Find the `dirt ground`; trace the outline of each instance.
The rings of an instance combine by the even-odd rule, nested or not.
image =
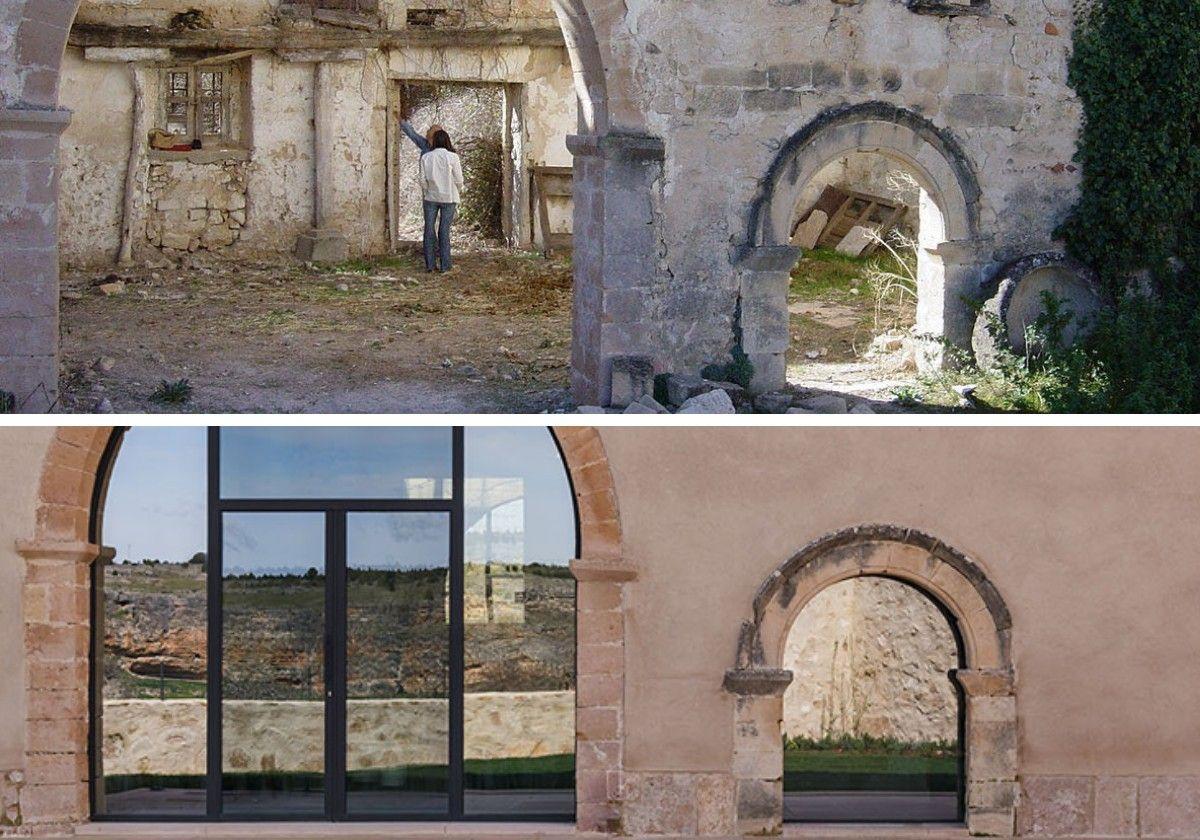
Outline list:
[[[904,334],[915,322],[915,301],[889,298],[879,308],[866,276],[872,258],[856,259],[820,249],[806,254],[792,273],[789,300],[791,342],[787,360],[787,380],[795,388],[837,393],[884,402],[894,400],[896,393],[908,390],[918,384],[915,368],[898,350],[890,353],[872,353],[872,342],[882,333]]]
[[[280,256],[269,261],[234,263],[206,257],[189,257],[183,265],[63,273],[61,410],[74,412],[347,413],[533,413],[573,410],[569,389],[571,278],[569,258],[548,259],[524,252],[475,246],[460,253],[452,275],[425,274],[420,258],[406,254],[321,268]],[[861,276],[864,263],[818,253],[804,258],[794,274],[791,299],[792,350],[789,354],[788,383],[800,388],[889,402],[915,379],[895,358],[866,353],[878,329],[874,301]],[[162,382],[188,381],[191,396],[181,403],[162,400]],[[910,316],[898,309],[884,314],[897,323]],[[100,285],[117,282],[124,288],[107,295]]]
[[[282,257],[266,262],[237,264],[198,257],[179,267],[64,273],[62,317],[63,349],[62,410],[88,412],[100,406],[119,412],[329,412],[532,413],[569,407],[570,261],[499,249],[477,249],[459,256],[450,275],[426,274],[418,257],[406,255],[348,263],[326,270]],[[189,380],[192,396],[184,403],[163,403],[153,398],[162,381]],[[122,279],[125,291],[109,296],[98,285]]]

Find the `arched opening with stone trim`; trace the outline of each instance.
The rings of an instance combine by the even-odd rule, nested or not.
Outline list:
[[[43,411],[63,405],[59,397],[59,363],[64,345],[60,344],[59,316],[60,310],[59,269],[63,251],[60,247],[59,214],[68,212],[60,200],[61,189],[73,189],[89,169],[87,153],[64,156],[60,151],[60,136],[71,123],[71,113],[60,104],[67,98],[60,83],[64,68],[64,52],[79,6],[78,0],[60,3],[53,0],[20,0],[0,24],[15,20],[14,67],[6,67],[0,80],[0,128],[6,151],[13,149],[15,182],[20,189],[5,192],[0,201],[9,222],[0,249],[4,264],[12,266],[14,282],[6,282],[0,290],[0,314],[9,326],[0,340],[0,391],[11,393],[18,411]],[[609,99],[604,57],[608,48],[586,0],[547,0],[546,32],[539,30],[529,36],[532,46],[523,47],[520,30],[513,35],[508,46],[495,47],[514,51],[515,58],[505,63],[512,79],[491,78],[499,71],[495,66],[485,70],[493,75],[475,80],[469,61],[443,61],[442,72],[453,81],[493,86],[507,84],[505,95],[521,107],[533,108],[562,93],[564,101],[577,100],[578,123],[574,135],[571,128],[523,141],[527,144],[508,156],[518,162],[509,167],[503,154],[496,162],[507,174],[496,183],[504,194],[504,206],[512,218],[522,217],[524,228],[507,233],[524,247],[532,234],[545,245],[544,233],[552,227],[555,234],[571,231],[578,257],[575,261],[574,276],[578,284],[599,284],[599,267],[588,264],[589,259],[602,260],[603,247],[590,247],[590,239],[604,236],[603,220],[594,210],[597,193],[606,189],[606,171],[612,168],[609,160],[621,158],[624,141],[601,142],[609,133]],[[397,130],[390,132],[389,149],[366,167],[372,179],[370,190],[348,189],[344,172],[336,185],[319,196],[312,190],[294,200],[279,201],[283,171],[263,181],[263,198],[259,203],[263,246],[283,242],[290,250],[292,241],[300,236],[294,231],[280,237],[264,211],[267,204],[284,209],[295,204],[302,216],[308,204],[313,204],[313,230],[323,229],[316,204],[322,201],[338,201],[338,194],[352,203],[369,191],[372,208],[397,192],[396,156],[405,148],[408,164],[407,143]],[[97,42],[93,50],[112,70],[104,87],[108,108],[116,108],[117,101],[109,96],[119,89],[122,103],[138,85],[134,83],[139,74],[154,83],[140,89],[157,102],[156,92],[162,86],[157,73],[171,61],[169,43],[141,47],[129,41],[132,31],[140,27],[129,26],[114,34],[92,34],[96,38],[112,40],[110,45]],[[262,120],[255,143],[275,142],[289,162],[281,165],[290,171],[321,166],[343,154],[336,146],[313,152],[313,161],[303,162],[303,138],[278,136],[271,140],[267,135],[281,130],[272,122],[274,111]],[[145,175],[128,179],[116,171],[125,169],[125,157],[135,144],[122,139],[116,148],[117,159],[101,165],[104,174],[106,198],[112,197],[113,213],[102,213],[106,226],[110,215],[123,216],[121,196],[134,189],[148,195]],[[246,149],[235,149],[224,159],[208,160],[221,149],[214,149],[212,154],[197,162],[165,161],[155,151],[154,167],[186,168],[191,179],[198,170],[212,170],[215,178],[228,186],[242,184],[245,179],[236,173],[231,181],[227,170],[247,169]],[[220,249],[232,233],[238,236],[255,208],[243,206],[245,195],[220,196],[215,210],[207,216],[217,228],[223,225],[229,230],[208,231],[214,247]],[[210,50],[223,55],[206,56],[201,61],[232,56],[238,70],[225,78],[232,102],[245,94],[238,87],[249,85],[253,58],[246,54],[270,52],[274,48],[287,53],[289,35],[285,32],[264,49]],[[342,50],[324,50],[327,60],[317,62],[329,70],[316,72],[311,85],[332,85],[348,72],[344,69],[358,59]],[[525,76],[541,73],[551,53],[556,69],[567,59],[565,82],[560,86],[557,72],[534,80],[554,77],[526,101],[518,90],[531,82]],[[349,222],[354,231],[370,228],[372,240],[390,248],[385,241],[396,229],[394,211],[385,223],[362,223],[362,216],[351,213]],[[515,377],[507,361],[496,361],[492,366],[464,365],[464,376],[486,377],[492,369],[503,381],[513,381]],[[176,202],[166,200],[162,212],[185,216],[189,225],[208,225],[197,208],[175,209]],[[290,61],[303,63],[305,50],[312,52],[313,31],[302,30],[296,49],[291,51]],[[421,62],[407,55],[398,58],[399,65],[389,68],[388,82],[393,82]],[[571,341],[564,339],[553,344],[560,349],[561,382],[553,383],[561,389],[568,384],[566,369]],[[542,278],[562,288],[571,272],[569,263],[546,268],[554,277]],[[122,124],[115,116],[107,122],[93,120],[92,136],[115,136],[114,127]],[[506,282],[519,282],[521,273],[517,264],[496,265],[497,277]],[[105,409],[98,400],[81,393],[69,408],[80,410]],[[422,28],[414,37],[413,55],[423,55],[421,45],[438,41]],[[464,36],[464,49],[493,47],[467,29]],[[86,90],[99,88],[85,80],[75,85],[70,97],[86,102]],[[378,87],[373,74],[383,72],[372,66],[363,66],[360,80],[372,88]],[[315,127],[338,122],[331,108],[313,117]],[[80,209],[90,203],[86,196],[72,205],[71,217],[84,221],[87,215]],[[568,322],[568,295],[558,295],[561,305],[561,328],[566,334]],[[524,119],[506,119],[505,136],[523,131]],[[355,8],[382,8],[387,1],[365,0],[349,4]],[[144,136],[151,123],[131,121],[133,137]],[[539,192],[551,197],[549,215],[541,215]],[[161,250],[161,236],[157,245],[144,233],[155,226],[141,223],[142,237],[154,249]],[[117,256],[124,254],[126,249],[106,240],[103,248]],[[295,75],[295,63],[288,79],[289,90],[305,82]],[[203,232],[190,237],[192,245],[205,250]],[[589,326],[595,318],[589,313],[576,318],[576,324]],[[571,205],[583,205],[578,222],[572,221]],[[538,61],[521,59],[522,48],[541,57]],[[85,62],[74,54],[67,63],[74,69]],[[435,70],[421,70],[415,78],[421,83]],[[123,243],[129,239],[123,223],[117,236]],[[389,99],[388,120],[399,105]],[[381,113],[385,106],[377,104],[365,109]],[[179,293],[170,289],[162,293],[175,300]],[[181,51],[189,61],[197,56],[185,49]],[[69,168],[72,174],[70,181],[59,176]],[[161,215],[156,201],[151,203],[153,214]],[[323,0],[308,0],[307,6],[320,5]],[[186,255],[191,245],[184,245],[184,250],[171,252]],[[540,176],[545,175],[545,190],[539,186]],[[139,158],[145,163],[148,154],[144,149]],[[173,242],[182,243],[182,237],[173,235]],[[345,9],[334,3],[335,14]],[[378,133],[381,141],[384,134],[381,122]],[[69,235],[75,235],[77,226],[73,224]],[[163,376],[157,374],[149,378],[155,381]],[[81,355],[94,355],[81,348]],[[361,160],[353,165],[362,170]],[[370,41],[370,35],[356,37]],[[387,175],[375,175],[387,168]],[[562,34],[552,32],[556,25]],[[169,348],[161,355],[171,356]],[[255,133],[247,129],[247,138]],[[192,375],[193,386],[199,381]],[[80,165],[72,169],[72,161]]]
[[[91,774],[89,758],[104,747],[89,742],[90,692],[95,700],[101,697],[89,688],[92,593],[92,575],[103,572],[102,560],[113,553],[93,542],[101,537],[109,474],[118,454],[123,430],[101,427],[60,429],[50,444],[42,479],[36,534],[17,545],[27,564],[24,596],[27,604],[53,604],[53,611],[30,609],[24,618],[29,739],[21,814],[23,826],[68,826],[87,821],[93,812],[89,792]],[[623,730],[623,693],[610,690],[624,678],[621,584],[635,577],[635,570],[622,559],[620,518],[603,444],[594,428],[572,427],[551,430],[567,474],[578,520],[577,556],[569,565],[578,585],[575,712],[577,762],[574,809],[576,827],[587,832],[612,826],[619,796],[607,780],[620,774]],[[68,730],[74,735],[49,739],[44,733]]]
[[[890,578],[917,588],[935,600],[952,620],[961,639],[962,667],[952,673],[962,693],[966,826],[972,834],[1012,835],[1016,791],[1017,730],[1014,675],[1011,657],[1011,616],[1004,601],[979,564],[932,536],[913,529],[887,525],[850,528],[815,540],[780,566],[761,586],[755,598],[751,618],[742,624],[735,667],[726,672],[724,686],[734,697],[734,774],[737,787],[737,822],[740,833],[777,833],[784,820],[783,698],[794,676],[784,665],[789,633],[802,609],[827,588],[844,581],[866,577]]]
[[[861,231],[891,231],[906,218],[915,234],[898,250],[912,260],[910,288],[915,300],[913,361],[926,371],[944,363],[942,342],[969,349],[973,316],[968,300],[977,290],[981,268],[981,188],[973,165],[954,134],[909,109],[881,102],[831,107],[783,143],[748,210],[746,243],[736,264],[741,273],[743,347],[755,364],[759,390],[782,387],[788,380],[788,353],[791,342],[789,291],[803,288],[804,253],[853,259],[879,246]],[[873,296],[870,288],[856,286],[854,292],[865,303]],[[812,348],[794,347],[800,355]]]

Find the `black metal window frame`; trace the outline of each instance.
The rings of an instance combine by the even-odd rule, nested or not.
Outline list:
[[[101,748],[94,723],[89,729],[92,821],[175,823],[232,822],[513,822],[513,814],[471,814],[465,810],[464,761],[465,651],[464,586],[465,506],[465,428],[457,426],[452,427],[451,498],[445,499],[266,498],[262,499],[221,498],[220,427],[207,428],[207,652],[206,675],[206,810],[204,814],[97,814],[95,786],[105,784],[100,765]],[[346,705],[347,683],[346,642],[346,523],[348,513],[433,512],[449,514],[449,699],[447,809],[442,812],[373,812],[351,815],[347,810],[346,783]],[[225,513],[280,513],[323,513],[325,518],[325,621],[324,642],[325,738],[325,813],[314,815],[277,812],[224,814],[223,803],[223,557],[223,519]],[[101,701],[97,666],[103,653],[103,639],[92,638],[91,707],[94,721]],[[575,812],[545,814],[521,813],[520,822],[575,822]],[[119,449],[120,429],[110,442],[102,472],[107,478]],[[102,609],[102,571],[94,571],[92,610]],[[576,526],[576,555],[579,547],[578,509],[570,474],[564,463]],[[103,492],[94,496],[94,507],[103,503]],[[93,512],[93,531],[98,520],[98,506]],[[560,459],[562,450],[551,433]]]

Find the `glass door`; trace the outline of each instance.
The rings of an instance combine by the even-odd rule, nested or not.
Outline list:
[[[345,515],[345,758],[346,808],[349,816],[443,815],[449,814],[450,728],[450,514],[442,512],[354,512]]]
[[[220,703],[220,742],[221,811],[228,816],[283,814],[315,816],[326,812],[326,733],[329,632],[326,515],[318,512],[240,512],[224,514],[221,521],[220,628]]]

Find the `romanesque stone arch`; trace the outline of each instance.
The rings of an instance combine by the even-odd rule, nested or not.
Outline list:
[[[68,826],[88,819],[88,772],[91,569],[106,550],[98,542],[97,511],[102,509],[106,481],[122,432],[112,427],[59,427],[46,453],[39,490],[35,534],[17,545],[26,562],[24,588],[27,733],[21,808],[22,824],[32,827]],[[581,555],[570,564],[578,582],[577,715],[577,826],[584,831],[612,829],[619,819],[624,713],[624,643],[623,584],[636,576],[636,569],[623,558],[621,526],[614,484],[602,440],[592,427],[560,427],[551,430],[562,454],[576,501]]]
[[[917,331],[934,339],[923,354],[922,365],[927,370],[942,365],[942,338],[963,349],[970,347],[973,316],[970,305],[991,259],[981,230],[982,192],[974,166],[955,135],[909,109],[881,102],[836,106],[821,113],[784,142],[767,171],[747,211],[745,243],[734,255],[741,276],[743,346],[758,370],[757,390],[779,387],[786,383],[784,358],[789,340],[787,309],[788,275],[801,254],[790,242],[793,218],[801,193],[826,164],[851,152],[873,152],[896,161],[915,177],[929,201],[929,210],[939,218],[923,220],[918,262]]]
[[[801,190],[823,166],[840,155],[859,150],[876,152],[907,166],[945,214],[947,240],[958,241],[979,238],[981,189],[973,166],[955,135],[914,112],[882,101],[835,107],[823,112],[785,142],[772,163],[750,207],[747,241],[754,245],[788,245],[791,217]]]
[[[762,583],[753,603],[751,618],[742,625],[735,666],[726,672],[724,686],[735,698],[733,771],[737,785],[737,822],[741,833],[776,833],[781,829],[783,809],[783,756],[781,730],[783,695],[793,675],[780,667],[788,632],[797,614],[817,593],[837,582],[860,576],[888,577],[908,583],[934,599],[954,620],[962,641],[966,667],[953,673],[966,699],[966,807],[968,828],[973,834],[1012,835],[1016,790],[1017,733],[1014,674],[1011,653],[1011,617],[1002,597],[979,564],[924,532],[890,525],[869,525],[847,529],[817,539],[788,559]]]

